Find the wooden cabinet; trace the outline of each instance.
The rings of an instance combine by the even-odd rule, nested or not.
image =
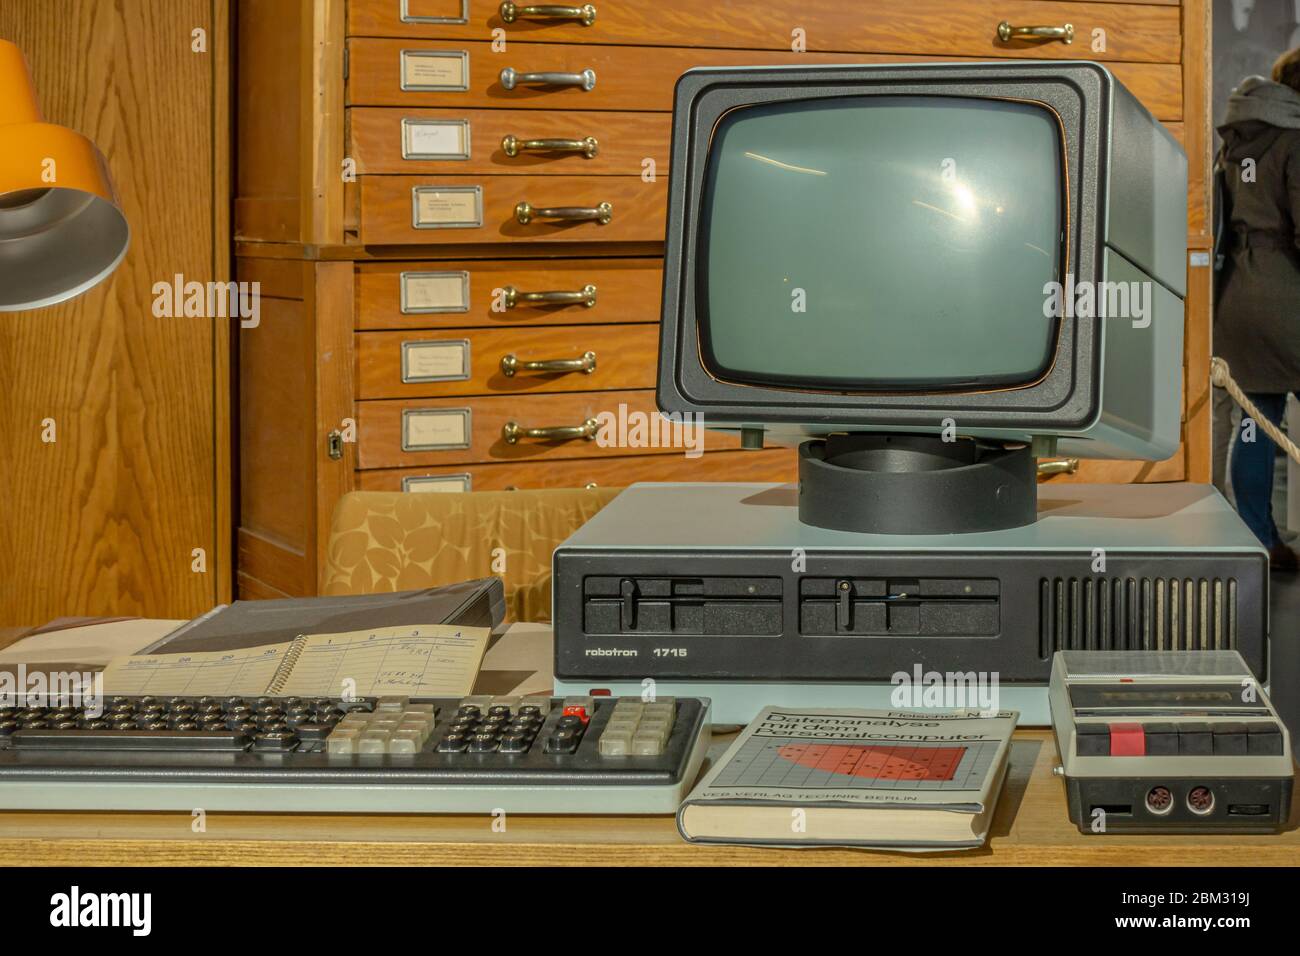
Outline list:
[[[242,333],[244,423],[241,427],[240,582],[246,594],[311,593],[333,503],[348,488],[435,491],[623,484],[639,480],[793,480],[792,451],[744,452],[730,435],[707,433],[700,458],[676,444],[609,445],[598,424],[632,420],[653,410],[672,93],[679,74],[694,66],[1082,57],[1104,62],[1188,148],[1190,162],[1189,235],[1195,248],[1205,248],[1209,125],[1206,109],[1207,0],[1132,2],[1044,0],[882,0],[859,9],[822,1],[594,3],[574,16],[480,0],[240,0],[240,88],[250,93],[239,118],[238,263],[240,277],[264,280],[264,327]],[[1090,462],[1051,481],[1201,479],[1209,435],[1198,413],[1188,422],[1183,451],[1166,463]],[[1188,299],[1187,358],[1189,399],[1203,375],[1209,320],[1205,298]],[[1021,40],[1011,27],[1068,25],[1071,40]]]

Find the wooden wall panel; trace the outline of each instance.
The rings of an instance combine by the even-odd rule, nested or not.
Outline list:
[[[1183,29],[1185,145],[1189,160],[1189,194],[1203,196],[1203,202],[1189,204],[1189,253],[1209,253],[1213,244],[1213,142],[1211,108],[1212,61],[1211,50],[1211,0],[1185,0],[1183,7]],[[1186,449],[1186,480],[1208,483],[1212,478],[1211,406],[1209,376],[1213,316],[1212,275],[1209,265],[1189,267],[1186,305],[1185,348],[1184,445]]]
[[[132,230],[131,248],[116,274],[86,295],[55,308],[0,316],[0,419],[6,424],[0,466],[0,624],[38,624],[59,615],[138,615],[176,618],[197,615],[230,596],[228,328],[226,320],[154,317],[152,285],[180,274],[197,281],[229,279],[229,0],[4,0],[0,5],[0,36],[16,42],[29,59],[46,119],[87,133],[105,153]],[[207,573],[191,571],[193,548],[206,550]],[[42,419],[55,419],[57,442],[42,442]],[[192,51],[192,30],[206,30],[207,53]]]

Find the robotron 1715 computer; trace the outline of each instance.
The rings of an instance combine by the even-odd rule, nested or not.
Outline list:
[[[987,673],[1002,681],[1002,705],[1022,710],[1025,722],[1047,723],[1046,688],[1052,654],[1059,649],[1238,649],[1261,680],[1267,667],[1266,554],[1219,495],[1204,485],[1065,485],[1038,495],[1035,458],[1052,455],[1161,461],[1179,450],[1186,253],[1186,157],[1175,140],[1103,66],[1085,61],[706,69],[685,73],[676,89],[658,383],[660,409],[740,433],[745,448],[799,441],[799,485],[634,485],[555,551],[556,685],[571,694],[599,688],[627,694],[654,678],[662,693],[710,695],[716,720],[747,720],[764,705],[883,706],[900,671]]]

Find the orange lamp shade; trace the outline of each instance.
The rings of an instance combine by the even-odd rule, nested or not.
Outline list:
[[[14,44],[0,39],[0,311],[14,311],[52,305],[85,292],[112,273],[125,255],[130,239],[130,228],[120,209],[104,157],[90,140],[74,131],[42,121],[33,83],[22,53]]]

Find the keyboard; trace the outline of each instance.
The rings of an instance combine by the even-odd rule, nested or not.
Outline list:
[[[492,696],[427,699],[398,698],[190,697],[131,696],[105,699],[102,708],[22,706],[0,708],[0,808],[55,810],[203,810],[276,812],[529,813],[611,814],[674,813],[698,775],[710,741],[707,699],[691,698]]]

